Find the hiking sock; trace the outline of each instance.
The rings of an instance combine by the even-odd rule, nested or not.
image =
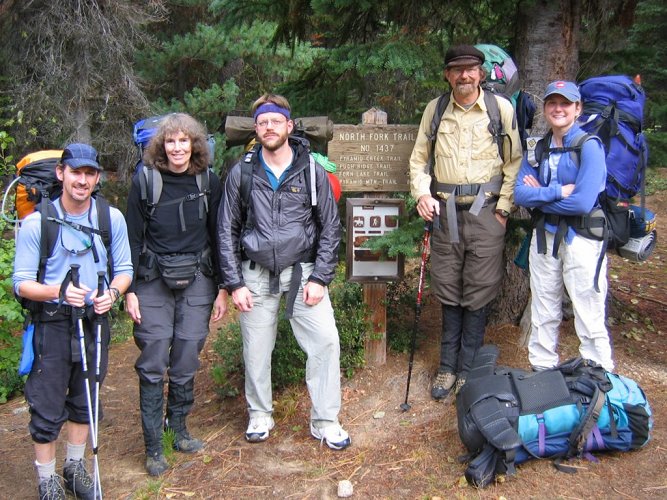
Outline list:
[[[42,464],[35,460],[34,464],[37,472],[40,484],[43,481],[48,479],[55,474],[56,462],[56,458],[53,458],[49,463]]]
[[[77,445],[72,444],[69,442],[67,442],[66,454],[65,467],[73,462],[79,461],[83,459],[85,454],[86,445],[85,441],[83,444]]]

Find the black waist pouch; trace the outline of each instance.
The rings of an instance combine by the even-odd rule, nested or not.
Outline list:
[[[161,278],[170,289],[185,289],[193,282],[199,270],[199,254],[165,254],[156,256],[157,265],[159,269]]]

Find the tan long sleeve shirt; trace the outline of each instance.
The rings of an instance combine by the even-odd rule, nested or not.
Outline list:
[[[434,170],[437,181],[441,183],[462,185],[483,183],[498,175],[503,175],[503,182],[499,193],[486,193],[487,196],[498,195],[497,209],[509,211],[513,208],[513,193],[522,155],[520,137],[514,119],[514,108],[509,101],[501,97],[497,98],[504,132],[507,136],[503,142],[505,161],[501,159],[497,146],[488,130],[489,120],[482,90],[480,95],[474,104],[468,109],[461,107],[451,96],[438,129],[435,148],[435,163]],[[431,178],[427,168],[429,150],[428,135],[438,99],[436,98],[428,104],[423,114],[416,141],[410,159],[410,170],[411,192],[415,199],[430,193]],[[470,203],[475,197],[457,197],[457,202]],[[447,197],[446,193],[438,194],[443,198]]]

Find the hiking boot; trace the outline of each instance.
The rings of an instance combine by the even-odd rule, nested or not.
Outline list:
[[[174,431],[175,437],[173,446],[176,451],[187,453],[193,453],[202,449],[205,445],[201,440],[191,437],[187,429],[186,421],[194,402],[194,379],[191,379],[182,385],[169,381],[167,406],[165,424],[165,429],[170,429]]]
[[[431,394],[432,398],[436,400],[440,400],[445,398],[448,395],[455,383],[457,378],[453,373],[445,372],[438,372],[438,373],[433,383]]]
[[[185,429],[179,433],[177,433],[174,441],[173,448],[177,451],[185,453],[194,453],[204,448],[204,442],[196,438],[191,437],[186,429]]]
[[[270,416],[258,416],[254,417],[251,417],[245,435],[246,440],[250,442],[262,442],[268,439],[270,430],[274,428],[275,424],[274,419]]]
[[[322,428],[315,428],[311,421],[310,428],[311,435],[316,439],[326,443],[329,448],[336,450],[341,450],[347,447],[351,444],[351,440],[347,432],[338,424],[332,424]]]
[[[458,395],[461,389],[464,385],[466,382],[466,378],[463,376],[458,376],[456,380],[454,387],[454,395]]]
[[[154,476],[154,477],[162,475],[165,471],[169,469],[169,465],[164,455],[160,452],[156,452],[152,454],[147,454],[146,459],[145,467],[150,476]]]
[[[54,474],[49,478],[44,480],[39,483],[38,493],[40,500],[66,500],[66,495],[62,485],[60,476]]]
[[[66,465],[63,470],[63,476],[66,490],[73,495],[76,499],[93,500],[95,496],[94,491],[94,481],[87,471],[85,467],[83,459],[71,462]]]

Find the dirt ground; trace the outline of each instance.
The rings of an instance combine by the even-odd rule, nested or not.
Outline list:
[[[661,242],[648,263],[630,263],[616,256],[610,258],[609,281],[614,304],[610,328],[618,373],[637,379],[648,396],[655,418],[652,438],[645,448],[631,453],[596,454],[600,462],[577,461],[578,473],[573,475],[558,472],[549,460],[528,462],[518,468],[518,474],[479,491],[467,485],[463,476],[464,466],[456,459],[466,451],[458,438],[454,401],[435,402],[430,399],[430,381],[438,362],[439,308],[427,293],[420,327],[424,334],[416,352],[410,394],[411,411],[403,413],[398,406],[404,401],[408,356],[389,353],[386,366],[365,369],[343,384],[343,407],[340,417],[354,444],[343,452],[334,452],[310,437],[308,430],[309,401],[304,386],[276,394],[276,427],[267,443],[249,444],[243,438],[246,422],[244,395],[222,400],[215,394],[209,372],[214,356],[208,344],[202,355],[202,367],[196,380],[196,401],[190,421],[191,432],[207,442],[204,451],[194,455],[175,454],[174,466],[158,482],[147,475],[143,469],[144,454],[138,407],[138,382],[132,366],[139,351],[130,340],[112,347],[110,371],[102,393],[106,417],[100,426],[100,467],[105,497],[116,499],[182,498],[337,498],[337,483],[346,478],[354,485],[354,498],[455,498],[459,499],[590,498],[630,498],[643,499],[667,497],[667,427],[664,423],[667,405],[667,251]],[[17,398],[0,407],[0,498],[35,498],[36,488],[31,441],[27,430],[28,414],[24,398]],[[527,368],[527,349],[518,345],[519,327],[506,325],[488,329],[486,341],[500,346],[501,364]],[[563,322],[561,337],[562,360],[577,355],[578,344],[571,320]],[[667,192],[650,197],[647,204],[663,218],[667,216]],[[63,447],[59,445],[59,469],[62,463]]]

